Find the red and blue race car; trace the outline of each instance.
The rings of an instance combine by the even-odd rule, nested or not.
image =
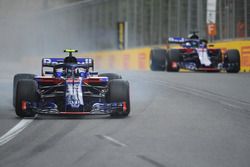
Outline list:
[[[170,37],[168,40],[169,43],[179,44],[178,48],[166,50],[161,48],[155,48],[151,50],[150,57],[150,66],[151,70],[156,71],[160,71],[177,72],[181,69],[184,69],[192,71],[217,72],[219,72],[224,70],[229,73],[238,73],[240,70],[240,54],[238,50],[234,49],[228,50],[223,54],[221,49],[207,48],[207,41],[202,39],[194,38],[188,38]]]
[[[77,58],[71,55],[77,50],[64,50],[69,53],[69,56],[65,58],[44,58],[42,61],[42,74],[41,76],[30,74],[17,74],[14,76],[13,89],[13,103],[16,113],[20,117],[32,117],[38,114],[57,114],[82,115],[105,114],[117,117],[125,117],[129,115],[130,111],[130,106],[129,83],[128,81],[122,79],[120,75],[113,73],[107,73],[99,74],[94,71],[94,60],[90,58]]]

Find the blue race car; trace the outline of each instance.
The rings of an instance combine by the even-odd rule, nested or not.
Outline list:
[[[217,72],[224,70],[229,73],[238,73],[240,70],[240,54],[238,50],[234,49],[227,50],[223,55],[221,49],[207,48],[207,40],[198,39],[198,36],[194,36],[196,37],[188,38],[170,37],[168,40],[169,43],[179,44],[179,48],[171,49],[167,50],[159,48],[155,48],[151,50],[150,57],[150,66],[151,70],[156,71],[162,71],[177,72],[181,69],[184,69],[192,71]]]
[[[40,76],[29,74],[17,74],[14,76],[13,89],[13,103],[16,113],[20,117],[32,117],[38,114],[57,114],[82,115],[105,114],[117,117],[125,117],[129,115],[130,111],[130,106],[129,83],[128,81],[122,79],[120,75],[113,73],[105,73],[98,75],[98,73],[94,71],[94,61],[90,58],[76,58],[71,54],[77,50],[64,50],[69,53],[69,56],[65,58],[44,58],[42,61],[42,75]]]

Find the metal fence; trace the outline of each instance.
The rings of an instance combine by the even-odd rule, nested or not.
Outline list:
[[[128,26],[128,38],[127,43],[128,48],[152,45],[164,44],[169,36],[187,36],[190,31],[200,31],[199,35],[203,38],[207,38],[207,26],[206,22],[207,6],[207,0],[14,0],[10,1],[4,0],[0,0],[0,52],[6,55],[14,55],[17,49],[20,55],[33,55],[38,53],[52,55],[60,50],[67,47],[77,48],[86,52],[107,49],[117,49],[117,40],[118,36],[117,29],[117,22],[122,21],[126,21]],[[215,39],[245,38],[250,36],[250,5],[250,0],[217,0],[217,13],[216,17],[217,33]]]
[[[246,38],[250,36],[250,1],[248,0],[217,0],[217,23],[218,33],[216,37],[216,39],[223,39],[242,38]]]
[[[119,21],[126,21],[128,26],[128,48],[149,45],[161,44],[166,42],[167,37],[172,36],[187,36],[190,31],[199,31],[202,37],[206,37],[206,0],[103,0],[101,1],[95,0],[96,3],[84,8],[83,7],[84,13],[85,24],[89,25],[88,28],[91,32],[92,36],[96,47],[103,49],[112,49],[116,47],[117,34],[116,31],[116,23]]]
[[[95,26],[98,27],[91,27],[92,31],[105,27],[103,32],[107,32],[108,36],[111,37],[108,44],[106,39],[102,40],[98,38],[96,42],[98,47],[104,48],[115,48],[116,36],[115,27],[116,29],[116,22],[121,21],[127,21],[128,25],[128,47],[133,47],[149,45],[162,44],[166,42],[167,37],[172,36],[187,36],[192,31],[199,31],[199,35],[203,38],[209,38],[207,34],[207,0],[102,0],[94,6],[92,10],[94,11],[92,14],[100,16],[101,20],[91,20],[98,22]],[[240,38],[246,38],[250,36],[250,0],[217,0],[216,17],[216,23],[217,33],[214,39],[218,40]],[[88,8],[85,13],[89,13]],[[101,41],[105,41],[103,45]]]

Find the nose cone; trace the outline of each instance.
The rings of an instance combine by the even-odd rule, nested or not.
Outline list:
[[[66,111],[76,112],[83,111],[84,101],[83,103],[82,86],[82,79],[80,78],[71,79],[73,78],[66,80]]]

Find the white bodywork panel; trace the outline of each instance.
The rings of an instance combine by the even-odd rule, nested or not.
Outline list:
[[[212,64],[208,56],[207,49],[199,48],[197,49],[196,50],[198,54],[199,58],[199,59],[202,65],[209,66]]]

